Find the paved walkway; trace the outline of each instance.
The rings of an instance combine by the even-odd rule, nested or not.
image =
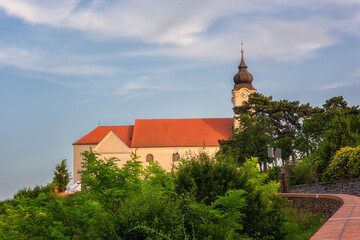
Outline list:
[[[337,200],[344,203],[343,204],[314,235],[310,240],[360,240],[360,197],[352,195],[342,194],[313,194],[285,193],[280,196],[287,197],[300,197],[323,198],[329,198]]]
[[[340,240],[360,240],[360,198],[356,196],[343,194],[326,194],[331,196],[331,198],[337,198],[342,201],[343,201],[343,205],[339,209],[318,231],[310,240],[331,240],[335,239]]]

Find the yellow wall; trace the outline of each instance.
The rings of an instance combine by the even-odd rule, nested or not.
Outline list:
[[[202,148],[204,147],[162,147],[140,148],[131,148],[129,153],[124,152],[120,153],[115,149],[107,149],[112,152],[103,153],[96,151],[97,145],[79,145],[74,145],[74,182],[80,180],[80,176],[77,172],[81,167],[82,155],[81,157],[80,153],[90,149],[88,148],[91,146],[94,151],[102,155],[99,157],[108,158],[115,157],[121,160],[118,163],[120,168],[125,162],[131,158],[131,153],[135,154],[142,163],[145,168],[148,164],[146,161],[146,157],[148,154],[152,154],[154,158],[154,161],[158,161],[163,168],[168,171],[172,171],[173,157],[173,153],[179,152],[180,157],[186,157],[187,154],[197,154],[202,151],[204,151],[213,157],[219,148],[218,146],[210,147]]]
[[[209,154],[210,156],[214,156],[217,151],[218,151],[219,147],[215,146],[216,147],[206,147],[205,149],[202,147],[159,147],[145,148],[141,148],[133,149],[133,152],[136,152],[136,156],[139,156],[139,160],[143,162],[143,166],[147,166],[149,164],[147,163],[146,162],[146,157],[148,154],[152,154],[154,158],[154,161],[158,161],[161,166],[167,171],[171,171],[173,162],[172,160],[173,156],[174,153],[178,152],[181,158],[185,157],[187,152],[188,153],[197,154],[203,150]]]
[[[94,149],[97,146],[95,145],[74,145],[74,166],[73,177],[74,183],[80,180],[80,177],[78,173],[77,173],[81,168],[81,164],[83,156],[82,157],[81,153],[87,150],[91,147]]]

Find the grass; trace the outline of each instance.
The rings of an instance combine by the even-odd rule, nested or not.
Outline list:
[[[284,210],[286,221],[283,228],[284,232],[286,233],[285,240],[307,240],[311,238],[321,227],[328,219],[326,215],[293,208],[286,207]]]

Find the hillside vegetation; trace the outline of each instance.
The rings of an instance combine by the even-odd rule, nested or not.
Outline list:
[[[283,208],[284,204],[280,198],[276,196],[278,185],[275,181],[269,181],[268,174],[259,172],[255,159],[248,159],[241,167],[231,158],[223,155],[210,159],[205,153],[182,160],[174,174],[170,173],[161,168],[157,162],[151,162],[144,169],[135,157],[119,168],[116,159],[101,159],[91,150],[83,153],[84,157],[83,170],[80,172],[84,190],[69,197],[62,197],[54,193],[52,185],[21,190],[12,199],[0,203],[0,239],[7,239],[283,239],[294,229],[301,229],[301,225],[285,220],[290,217]]]

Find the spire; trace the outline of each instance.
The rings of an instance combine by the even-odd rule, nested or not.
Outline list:
[[[243,41],[241,41],[241,62],[239,66],[238,65],[239,70],[241,68],[247,68],[247,66],[244,59],[243,52],[244,54]]]
[[[252,88],[252,86],[251,84],[253,80],[253,76],[248,72],[247,68],[248,68],[245,62],[244,58],[244,54],[243,41],[241,41],[241,61],[239,66],[238,67],[239,70],[237,74],[236,73],[233,79],[236,87],[237,84],[250,84]]]

